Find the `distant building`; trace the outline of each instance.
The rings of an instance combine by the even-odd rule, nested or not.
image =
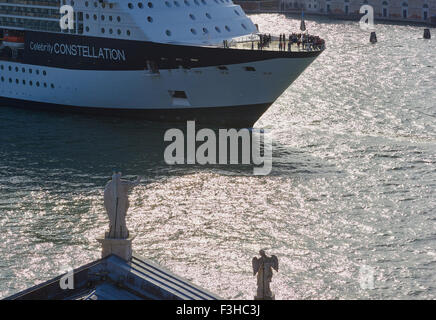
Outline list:
[[[273,3],[276,3],[276,11],[299,12],[303,10],[308,13],[342,17],[356,18],[362,15],[359,12],[361,6],[367,4],[373,6],[375,19],[379,19],[401,21],[409,21],[430,22],[431,17],[436,17],[436,0],[276,0],[254,1],[240,1],[236,0],[235,2],[241,5],[248,12],[252,12],[256,11],[267,12],[275,11]],[[258,3],[257,7],[254,3]]]
[[[374,9],[375,18],[388,19],[398,19],[428,21],[432,15],[436,15],[436,0],[317,0],[319,9],[318,12],[330,13],[343,15],[352,14],[359,14],[359,10],[361,6],[366,4],[371,5]],[[299,0],[306,3],[306,7],[311,6],[313,9],[313,4],[309,2],[313,2],[316,0]],[[295,0],[283,0],[288,2],[292,2]]]

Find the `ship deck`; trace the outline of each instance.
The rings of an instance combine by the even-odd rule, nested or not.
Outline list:
[[[316,36],[308,35],[309,34],[304,35],[304,39],[298,38],[302,34],[295,34],[292,40],[289,39],[289,35],[287,35],[285,41],[276,36],[269,36],[264,35],[263,41],[259,35],[235,39],[229,42],[225,42],[219,46],[222,48],[236,49],[243,50],[259,50],[264,51],[287,52],[304,52],[323,51],[325,48],[325,44],[324,40]]]
[[[262,47],[258,47],[259,41],[255,42],[248,41],[235,43],[234,45],[229,45],[229,48],[239,49],[252,50],[272,51],[281,52],[305,52],[320,51],[324,50],[324,46],[318,46],[310,44],[311,45],[304,45],[295,43],[291,43],[291,46],[289,47],[289,43],[287,40],[284,44],[284,47],[280,48],[280,41],[274,39],[269,45]],[[282,44],[283,46],[283,41]]]

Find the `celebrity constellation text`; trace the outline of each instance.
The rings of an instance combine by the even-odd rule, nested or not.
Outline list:
[[[59,43],[45,43],[35,42],[31,41],[29,45],[30,50],[34,51],[45,52],[50,53],[48,54],[66,55],[84,57],[103,60],[122,61],[126,61],[126,54],[124,50],[109,48],[97,48],[93,46]]]

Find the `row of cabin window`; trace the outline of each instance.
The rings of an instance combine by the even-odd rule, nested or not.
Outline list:
[[[197,34],[197,30],[195,28],[191,28],[190,30],[192,34],[196,35]],[[209,33],[209,31],[208,29],[204,27],[202,30],[204,35]],[[168,37],[172,35],[172,34],[171,30],[166,30],[166,34]],[[215,26],[215,29],[217,33],[221,33],[221,29],[217,26]],[[247,30],[247,28],[245,24],[243,22],[241,25],[244,30]],[[231,32],[231,31],[230,27],[226,25],[225,28],[226,31]]]
[[[105,15],[101,15],[101,16],[100,20],[103,21],[107,18],[106,17]],[[89,20],[90,19],[90,15],[88,13],[86,14],[85,15],[86,20]],[[93,16],[93,18],[96,22],[98,18],[98,17],[95,13]],[[119,16],[117,16],[116,20],[118,21],[116,22],[121,22],[121,17]],[[113,16],[108,16],[109,21],[113,21]]]
[[[106,7],[106,3],[102,1],[100,3],[102,8],[105,8]],[[98,2],[95,2],[94,0],[93,4],[96,9],[98,6]],[[108,6],[111,10],[113,8],[113,4],[111,3],[109,3]],[[87,0],[85,3],[86,8],[87,7],[89,6],[89,2]],[[73,0],[72,2],[74,2]]]
[[[45,82],[41,84],[44,86],[42,87],[47,88],[48,86],[49,85]],[[40,87],[41,83],[38,81],[34,84],[38,87]],[[20,80],[19,79],[15,79],[15,83],[18,84],[20,84]],[[33,86],[33,81],[29,80],[28,83],[31,86]],[[6,79],[2,76],[0,77],[1,81],[4,82],[5,80]],[[13,83],[13,79],[11,78],[8,79],[9,83]],[[53,83],[52,84],[51,82],[50,86],[53,90],[55,87]],[[26,80],[23,79],[22,82],[23,85],[26,85]]]
[[[105,28],[101,28],[100,32],[103,34],[107,31],[106,30]],[[108,30],[109,34],[113,34],[114,32],[115,31],[111,28]],[[117,34],[120,35],[122,34],[122,30],[121,29],[117,29]],[[126,35],[129,36],[131,35],[131,31],[130,30],[126,30]],[[86,32],[90,32],[90,29],[87,25],[85,28]]]
[[[205,5],[207,5],[208,4],[206,0],[193,0],[194,3],[199,6],[200,2]],[[218,4],[221,3],[225,3],[225,2],[229,3],[232,1],[228,0],[214,0],[214,2]],[[142,9],[145,7],[143,3],[138,1],[137,6],[138,8]],[[180,7],[180,2],[176,0],[174,0],[173,3],[175,7]],[[172,6],[171,2],[169,1],[165,1],[165,5],[169,8],[173,7]],[[147,5],[150,9],[154,7],[153,2],[147,2]],[[133,3],[128,3],[128,8],[130,9],[134,9],[135,7]],[[184,4],[187,6],[191,5],[189,1],[190,0],[184,0]]]
[[[18,67],[14,67],[15,71],[18,72],[20,71],[20,68]],[[22,73],[25,73],[26,71],[26,70],[23,66],[21,69]],[[39,75],[40,73],[40,72],[37,68],[35,71],[36,75]],[[29,68],[28,71],[28,73],[32,74],[33,71],[34,70]],[[45,70],[44,71],[43,69],[42,73],[45,77],[47,74]],[[4,65],[0,65],[0,69],[3,70],[4,70]],[[8,66],[8,70],[11,71],[12,71],[12,67],[10,66]]]
[[[99,3],[100,2],[101,5],[101,8],[105,8],[106,7],[106,3],[102,1],[99,1],[99,2],[95,1],[94,0],[93,5],[96,9],[97,8]],[[72,6],[74,6],[75,2],[74,0],[66,1],[68,0],[62,0],[62,4],[64,5],[68,4]],[[89,1],[85,1],[85,6],[88,7],[90,6],[90,2]],[[114,5],[113,3],[109,3],[108,6],[111,10],[112,9]]]

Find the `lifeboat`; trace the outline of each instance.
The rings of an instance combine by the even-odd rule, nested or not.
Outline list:
[[[14,33],[6,31],[5,31],[3,39],[2,38],[4,47],[16,48],[20,48],[24,47],[24,35],[19,33]]]

